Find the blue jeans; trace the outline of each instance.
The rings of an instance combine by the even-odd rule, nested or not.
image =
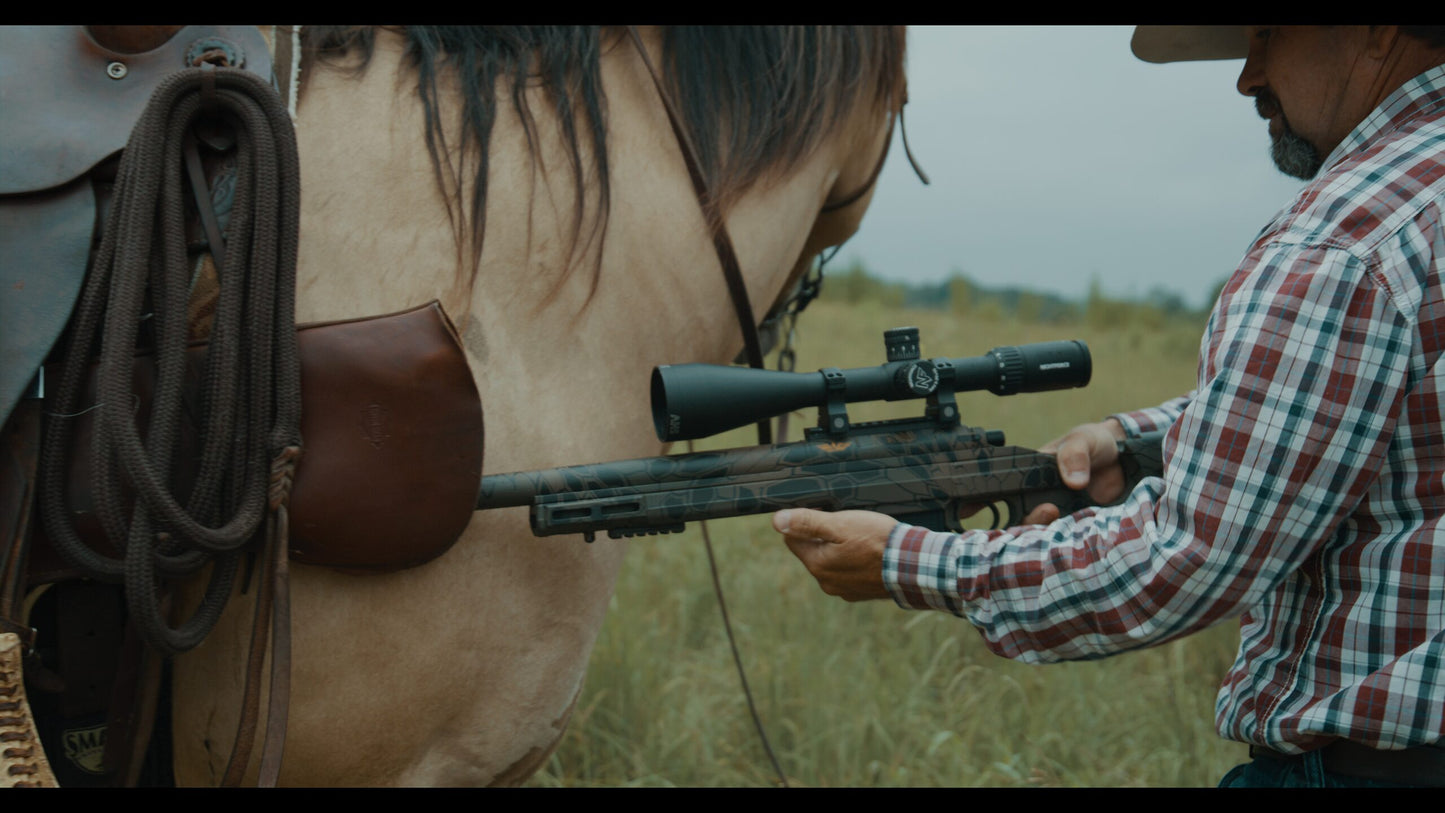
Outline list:
[[[1301,759],[1285,761],[1262,757],[1232,768],[1220,781],[1219,788],[1339,788],[1350,787],[1373,788],[1401,788],[1410,786],[1384,781],[1347,776],[1325,770],[1322,764],[1322,754],[1316,751],[1305,754]]]

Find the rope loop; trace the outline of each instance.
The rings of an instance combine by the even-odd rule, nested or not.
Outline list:
[[[199,644],[215,623],[231,591],[243,547],[255,537],[272,504],[271,461],[283,456],[293,461],[300,451],[300,390],[294,314],[299,211],[299,165],[291,120],[271,83],[248,71],[206,63],[171,75],[156,88],[122,155],[109,215],[75,315],[41,455],[40,498],[46,530],[63,556],[94,579],[125,583],[127,605],[147,641],[165,654],[179,654]],[[188,357],[190,269],[185,230],[187,206],[209,207],[209,191],[188,192],[183,146],[198,124],[214,128],[220,120],[235,131],[237,181],[223,257],[215,256],[220,287],[210,341],[200,365]],[[96,417],[90,456],[96,516],[119,557],[96,551],[80,539],[64,499],[73,420],[62,417],[93,409]],[[171,628],[160,605],[166,581],[190,576],[214,563],[201,607],[179,627]],[[155,366],[155,392],[149,416],[133,414],[136,364]],[[81,404],[82,385],[94,366],[96,404]],[[182,448],[183,428],[196,430],[198,456]],[[138,361],[137,347],[153,342],[152,362]]]

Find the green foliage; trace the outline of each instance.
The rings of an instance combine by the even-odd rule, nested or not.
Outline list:
[[[954,315],[968,315],[974,307],[975,301],[974,287],[971,281],[960,272],[955,270],[948,281],[949,300],[948,309]]]
[[[826,274],[820,300],[857,305],[873,303],[885,308],[905,307],[921,310],[939,310],[958,316],[971,316],[993,321],[1014,319],[1027,323],[1074,325],[1083,322],[1096,331],[1126,330],[1155,331],[1177,325],[1202,330],[1209,310],[1192,310],[1178,294],[1157,286],[1138,301],[1111,298],[1104,294],[1098,275],[1092,279],[1085,302],[1077,303],[1052,293],[1014,288],[985,288],[956,268],[943,282],[914,284],[882,281],[874,276],[857,260],[841,271],[830,271]]]
[[[881,281],[870,275],[860,262],[856,262],[839,272],[828,271],[821,294],[831,300],[855,305],[870,302],[886,307],[902,307],[906,294],[906,286],[899,283],[890,283]]]
[[[710,523],[722,586],[753,694],[776,756],[793,786],[1209,786],[1246,755],[1244,746],[1219,739],[1213,730],[1213,697],[1239,643],[1233,622],[1166,645],[1095,661],[1032,667],[995,657],[967,622],[942,613],[904,612],[888,601],[847,604],[825,595],[770,528],[767,516]],[[590,675],[558,750],[531,782],[535,786],[770,786],[777,781],[747,711],[713,592],[701,531],[693,526],[684,534],[635,540],[591,660]],[[866,271],[829,276],[829,297],[814,304],[799,321],[798,370],[875,365],[883,361],[882,331],[907,324],[920,327],[924,356],[976,356],[997,345],[1075,338],[1086,340],[1094,358],[1094,379],[1087,389],[1000,397],[978,392],[958,396],[965,423],[1005,431],[1011,443],[1037,447],[1079,422],[1163,401],[1192,387],[1200,330],[1167,319],[1154,326],[1041,323],[1021,320],[996,297],[973,298],[976,289],[959,274],[947,287],[949,307],[901,309],[869,298]],[[854,421],[918,415],[919,401],[852,405]],[[699,449],[752,445],[750,427],[699,443]],[[815,417],[810,412],[795,419],[792,439]],[[850,305],[848,285],[858,285],[860,300]]]

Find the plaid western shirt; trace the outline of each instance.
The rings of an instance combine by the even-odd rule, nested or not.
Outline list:
[[[1220,295],[1205,332],[1195,392],[1154,409],[1117,416],[1130,435],[1165,427],[1163,478],[1145,478],[1120,505],[1075,513],[1052,524],[952,535],[899,524],[884,554],[884,580],[899,606],[952,611],[977,625],[993,652],[1024,661],[1088,659],[1168,641],[1235,616],[1241,617],[1241,646],[1216,699],[1217,727],[1223,736],[1288,752],[1312,750],[1340,737],[1385,750],[1445,741],[1445,293],[1443,287],[1445,178],[1445,67],[1436,67],[1398,89],[1328,157],[1320,174],[1261,232]]]

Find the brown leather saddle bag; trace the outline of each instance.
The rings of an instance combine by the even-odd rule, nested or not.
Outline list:
[[[475,505],[483,458],[483,415],[478,393],[454,326],[436,301],[417,308],[388,315],[297,326],[301,368],[303,451],[292,486],[290,502],[290,555],[295,562],[359,571],[391,571],[423,564],[449,550],[469,522]],[[67,501],[83,539],[98,551],[114,554],[93,514],[89,444],[92,431],[88,414],[76,414],[67,474]],[[75,575],[42,536],[31,561],[32,582],[48,582]],[[135,375],[140,415],[149,414],[152,375],[147,357],[137,358]],[[182,447],[178,478],[198,460],[197,442]],[[204,344],[192,348],[190,368],[199,372]],[[195,432],[182,430],[183,438],[194,440]]]
[[[362,570],[391,570],[419,565],[441,555],[457,540],[474,513],[483,460],[483,415],[480,398],[455,329],[437,302],[393,315],[301,327],[298,334],[302,366],[302,432],[304,447],[291,494],[291,557],[303,563]]]

